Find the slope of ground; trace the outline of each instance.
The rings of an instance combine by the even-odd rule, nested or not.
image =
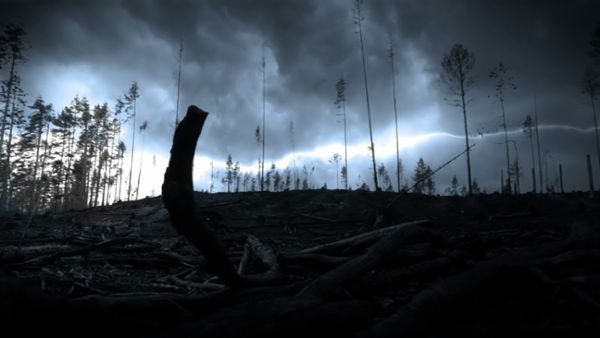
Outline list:
[[[600,331],[600,201],[583,194],[502,196],[442,197],[377,192],[316,190],[269,193],[195,194],[197,212],[224,242],[232,262],[238,267],[242,259],[248,273],[265,270],[259,259],[243,259],[249,237],[253,236],[276,253],[284,284],[231,290],[204,269],[204,258],[174,230],[159,197],[103,207],[38,216],[31,219],[17,215],[0,218],[0,321],[24,333],[34,329],[56,330],[63,334],[103,335],[118,332],[138,336],[213,336],[217,337],[335,335],[374,337],[404,335],[430,337],[503,337],[516,334],[522,336],[591,336]],[[377,242],[395,236],[386,231],[370,242],[356,242],[331,253],[314,247],[415,220],[429,220],[423,227],[429,235],[404,241],[377,265],[335,287],[335,291],[316,300],[304,296],[314,280],[371,253]]]

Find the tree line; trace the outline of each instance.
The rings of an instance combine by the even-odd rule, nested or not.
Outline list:
[[[6,75],[0,84],[0,101],[2,112],[0,126],[0,212],[32,212],[90,207],[109,204],[124,198],[128,200],[138,197],[142,170],[142,161],[135,186],[133,174],[133,156],[135,147],[136,103],[139,96],[139,88],[135,80],[125,94],[116,100],[114,107],[109,107],[108,103],[93,104],[85,97],[75,96],[69,105],[58,111],[40,95],[32,102],[28,102],[26,93],[22,86],[18,68],[27,61],[25,53],[28,48],[26,42],[26,33],[23,28],[9,23],[0,36],[0,70]],[[123,171],[125,160],[124,156],[127,149],[122,133],[122,126],[130,120],[133,125],[129,174],[125,179],[127,190],[123,189]],[[147,128],[148,123],[144,122],[139,128],[139,134]]]
[[[223,172],[214,170],[214,163],[211,161],[211,171],[208,192],[212,193],[217,191],[216,183],[221,183],[221,189],[228,193],[265,191],[278,192],[294,190],[328,189],[327,183],[319,184],[313,175],[316,169],[315,165],[311,167],[302,166],[301,174],[294,175],[295,169],[288,166],[281,171],[273,163],[266,173],[264,182],[261,190],[260,182],[262,177],[260,170],[255,174],[251,172],[241,172],[239,161],[234,162],[231,155],[228,155]],[[400,191],[406,193],[411,192],[419,194],[433,195],[437,193],[433,169],[420,157],[415,166],[412,178],[412,186],[406,181],[401,186]],[[394,192],[391,175],[383,162],[377,166],[377,175],[383,191]],[[454,175],[449,186],[442,193],[452,196],[468,196],[467,186],[459,184],[458,178]],[[340,177],[343,177],[343,170],[338,169],[341,161],[341,155],[336,153],[328,162],[335,167],[336,175],[336,189],[340,189]],[[369,191],[372,190],[367,182],[361,179],[359,174],[359,179],[354,189]],[[472,183],[472,194],[486,193],[485,189],[480,189],[476,179]],[[342,180],[342,188],[348,190],[352,189],[344,187],[347,181]]]

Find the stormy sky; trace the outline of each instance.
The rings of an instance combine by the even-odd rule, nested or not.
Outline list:
[[[195,169],[196,189],[207,189],[211,159],[217,171],[224,166],[228,153],[246,170],[256,173],[259,150],[254,133],[262,118],[262,55],[266,66],[266,165],[292,166],[292,144],[288,127],[293,120],[296,166],[316,167],[312,179],[319,188],[325,181],[330,189],[336,186],[335,169],[328,161],[335,152],[343,154],[343,131],[335,104],[335,84],[342,75],[347,83],[346,97],[349,156],[349,178],[352,188],[365,181],[373,187],[370,166],[368,125],[359,40],[353,23],[352,0],[184,1],[136,1],[96,0],[72,1],[0,0],[0,24],[11,22],[22,25],[28,34],[28,62],[18,68],[31,101],[40,95],[59,112],[75,95],[86,96],[93,104],[107,102],[112,106],[135,80],[139,85],[138,120],[150,122],[143,141],[145,168],[142,194],[159,193],[175,123],[179,45],[183,41],[180,118],[188,105],[195,104],[210,113],[198,145]],[[480,186],[490,192],[500,189],[500,171],[507,168],[500,108],[489,73],[500,61],[507,66],[517,88],[506,92],[505,105],[512,160],[518,155],[522,170],[521,191],[531,191],[531,157],[529,141],[520,127],[527,114],[534,114],[534,95],[539,119],[542,160],[551,183],[557,178],[559,163],[563,166],[566,191],[587,189],[585,154],[591,154],[596,181],[600,181],[590,100],[582,92],[583,69],[590,63],[589,44],[592,33],[600,23],[600,2],[591,0],[560,1],[424,0],[366,0],[363,9],[363,31],[377,164],[383,162],[392,176],[395,171],[394,117],[390,65],[386,51],[391,40],[395,49],[396,89],[404,178],[409,183],[419,156],[434,169],[465,149],[462,112],[451,104],[452,95],[440,80],[441,58],[458,42],[474,53],[476,60],[472,75],[475,83],[468,89],[469,132],[473,142],[472,171]],[[466,183],[466,163],[464,155],[436,174],[437,193],[442,193],[454,174],[462,185]],[[126,128],[125,141],[132,132]]]

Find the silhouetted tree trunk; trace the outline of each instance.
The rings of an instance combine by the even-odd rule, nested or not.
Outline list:
[[[141,179],[143,164],[143,153],[144,139],[142,134],[142,141],[141,144],[142,150],[140,153],[140,162],[136,191],[136,201],[139,197],[139,191]],[[147,128],[148,124],[147,120],[146,122],[145,120],[139,128],[140,133],[141,135]]]
[[[534,109],[535,129],[537,149],[538,160],[539,176],[539,189],[540,193],[543,193],[544,189],[543,180],[543,164],[541,154],[541,150],[539,130],[539,126],[537,110],[537,95],[534,86]]]
[[[391,65],[392,79],[393,101],[394,112],[395,124],[395,129],[396,151],[396,169],[397,187],[397,191],[400,192],[401,190],[401,166],[399,152],[398,122],[397,104],[396,95],[395,70],[394,54],[393,45],[391,41],[390,42],[388,56],[390,60]]]
[[[133,109],[132,117],[133,119],[132,136],[131,157],[130,161],[129,176],[127,196],[128,202],[131,198],[132,177],[133,169],[133,163],[135,146],[136,114],[136,106],[137,98],[139,98],[138,87],[137,82],[134,81],[131,86],[128,93],[124,97],[127,103],[127,110]]]
[[[460,44],[455,44],[447,55],[443,56],[441,64],[445,73],[444,80],[453,94],[458,98],[455,102],[456,106],[461,107],[463,114],[465,138],[465,146],[467,157],[468,191],[470,196],[473,194],[470,154],[470,149],[466,106],[466,102],[465,98],[467,89],[473,82],[472,78],[467,74],[472,70],[475,62],[475,58],[473,53],[469,51]]]
[[[266,66],[264,54],[264,49],[263,47],[262,64],[262,83],[263,87],[262,94],[262,104],[263,108],[262,115],[262,150],[261,173],[261,181],[260,186],[261,192],[264,191],[264,187],[265,179],[264,175],[265,153],[266,126],[266,112],[265,108],[266,98],[266,75],[265,70]]]
[[[248,275],[240,276],[229,259],[222,243],[209,229],[205,220],[195,215],[192,169],[196,145],[208,113],[195,106],[190,106],[185,116],[176,129],[171,150],[171,155],[162,186],[162,200],[169,213],[170,222],[177,231],[188,239],[205,257],[208,271],[216,275],[228,286],[238,287],[273,283],[281,278],[276,270],[272,269],[264,275]]]
[[[595,134],[595,139],[599,168],[600,170],[600,140],[596,110],[595,103],[597,91],[600,86],[600,76],[592,67],[588,67],[585,71],[584,76],[584,92],[589,96],[591,104],[593,119]]]
[[[512,89],[516,89],[515,83],[512,83],[512,76],[506,76],[508,69],[501,63],[491,71],[489,75],[490,78],[496,79],[496,96],[500,103],[502,115],[505,142],[505,146],[507,165],[507,193],[511,194],[512,185],[511,182],[511,168],[508,141],[507,126],[505,108],[504,104],[505,100],[504,91],[504,86],[507,85]]]
[[[343,77],[341,77],[336,84],[336,92],[337,94],[336,99],[334,102],[342,111],[341,115],[343,123],[344,131],[344,168],[343,174],[344,184],[345,189],[348,190],[348,169],[347,138],[347,125],[346,106],[345,104],[346,100],[345,95],[346,83]],[[296,178],[297,180],[297,173]]]
[[[531,162],[532,184],[532,189],[533,193],[536,193],[536,188],[535,165],[535,160],[533,142],[533,128],[534,122],[530,115],[527,115],[522,125],[523,127],[523,131],[528,138],[529,138],[531,158]]]
[[[367,74],[364,51],[364,47],[362,29],[362,21],[365,19],[362,15],[362,4],[363,0],[355,0],[354,5],[355,17],[354,17],[358,32],[360,41],[362,60],[363,76],[365,88],[366,100],[368,117],[370,144],[371,156],[372,160],[373,176],[375,188],[376,192],[379,188],[377,174],[377,168],[375,154],[375,145],[374,145],[372,128],[371,113],[369,96]]]

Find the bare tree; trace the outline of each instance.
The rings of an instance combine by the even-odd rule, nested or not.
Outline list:
[[[584,86],[583,93],[589,96],[591,105],[594,125],[595,133],[595,139],[597,151],[598,162],[600,168],[600,140],[598,126],[597,116],[595,104],[596,96],[600,87],[600,75],[590,66],[585,69],[584,76]]]
[[[263,48],[263,53],[261,62],[262,70],[262,83],[263,87],[262,94],[262,150],[261,173],[261,183],[260,181],[261,192],[264,191],[264,172],[265,150],[265,139],[266,129],[265,131],[266,125],[266,112],[265,108],[266,98],[266,65],[264,53],[264,45]]]
[[[341,117],[341,121],[343,122],[344,132],[344,158],[345,164],[344,163],[345,172],[344,170],[345,189],[348,190],[348,183],[347,174],[348,166],[347,157],[348,159],[347,150],[347,130],[346,107],[345,103],[346,101],[345,95],[346,83],[342,75],[336,84],[336,99],[333,103],[337,105],[338,110],[342,112],[336,114]]]
[[[137,84],[134,80],[128,92],[124,95],[124,99],[126,106],[126,111],[132,110],[131,117],[133,118],[132,137],[131,155],[130,164],[128,187],[127,196],[127,200],[131,199],[132,176],[133,168],[133,161],[134,155],[135,145],[136,113],[136,106],[137,98],[139,98],[139,89]]]
[[[399,152],[398,122],[397,104],[396,95],[395,67],[393,43],[390,38],[388,53],[388,57],[391,65],[392,81],[393,101],[395,124],[396,153],[396,169],[397,187],[399,193],[401,189],[401,166]]]
[[[295,183],[298,179],[298,173],[296,165],[296,161],[295,142],[295,135],[294,120],[290,121],[289,130],[291,144],[292,148],[293,160],[293,171],[294,181]],[[298,189],[298,186],[296,186],[296,189]],[[290,189],[289,185],[287,188]]]
[[[336,189],[339,189],[339,172],[340,174],[339,167],[339,163],[341,159],[341,155],[338,153],[334,153],[329,161],[329,163],[333,164],[335,165],[336,179]]]
[[[144,121],[139,127],[139,131],[142,137],[141,144],[142,151],[140,153],[140,161],[138,177],[137,183],[136,194],[136,201],[139,197],[139,191],[142,172],[143,162],[143,153],[144,141],[143,134],[141,133],[147,129],[148,125],[148,121]]]
[[[585,69],[584,76],[584,93],[590,97],[595,131],[595,136],[598,161],[600,167],[600,141],[595,103],[596,97],[600,88],[600,25],[595,29],[590,42],[591,50],[590,55],[592,58],[592,64]]]
[[[257,143],[259,155],[258,156],[258,173],[257,171],[258,181],[261,182],[262,181],[262,177],[261,170],[263,166],[263,162],[262,158],[260,154],[261,142],[261,136],[260,125],[257,125],[257,126],[255,130],[255,138]]]
[[[119,141],[117,148],[118,153],[117,154],[117,158],[118,164],[117,162],[118,169],[117,173],[118,177],[118,183],[115,188],[116,190],[118,187],[118,191],[115,194],[115,202],[120,201],[121,201],[122,192],[123,174],[123,170],[124,154],[126,150],[126,146],[124,142],[123,141]]]
[[[230,193],[231,191],[231,185],[233,184],[234,180],[234,163],[233,163],[231,155],[228,155],[226,163],[226,173],[224,177],[223,176],[222,181],[227,187],[227,192]]]
[[[176,128],[179,122],[178,114],[179,110],[180,95],[181,81],[182,55],[183,57],[183,39],[180,40],[179,52],[178,69],[177,88],[177,92],[176,111],[175,128]]]
[[[532,177],[533,193],[536,193],[536,188],[535,165],[535,159],[533,141],[533,134],[534,122],[530,115],[527,115],[522,125],[524,134],[529,138],[530,147],[531,155],[531,169]]]
[[[500,104],[503,122],[503,126],[505,139],[505,145],[507,165],[507,180],[508,194],[511,194],[512,185],[511,184],[511,169],[509,148],[508,143],[509,143],[508,138],[506,117],[505,108],[504,101],[505,103],[505,86],[508,86],[509,89],[516,89],[516,85],[512,82],[514,77],[507,75],[508,70],[506,66],[502,63],[498,63],[500,64],[497,66],[490,72],[489,77],[496,80],[496,98],[499,100]]]
[[[365,89],[367,109],[369,130],[370,142],[369,148],[371,152],[373,175],[375,190],[379,190],[379,187],[377,175],[377,168],[375,154],[375,146],[373,141],[373,137],[370,104],[368,87],[367,72],[366,68],[364,46],[362,28],[362,22],[364,21],[364,17],[362,11],[363,0],[354,0],[354,23],[357,29],[357,32],[359,36],[362,60],[363,76]]]
[[[468,87],[473,84],[473,79],[469,74],[475,63],[475,58],[473,53],[469,51],[460,44],[455,44],[452,48],[449,53],[443,56],[441,63],[443,70],[442,79],[455,97],[453,101],[454,105],[461,108],[463,113],[465,138],[465,146],[467,157],[468,191],[470,196],[473,194],[470,156],[470,149],[466,105],[467,107],[466,92]]]
[[[211,159],[210,165],[211,169],[210,183],[209,192],[212,193],[213,193],[215,177],[214,168],[214,163]]]
[[[543,165],[541,153],[540,137],[539,132],[539,127],[537,107],[537,95],[535,89],[535,85],[533,94],[534,98],[534,118],[535,130],[537,149],[538,164],[539,180],[539,187],[540,193],[543,193]]]

